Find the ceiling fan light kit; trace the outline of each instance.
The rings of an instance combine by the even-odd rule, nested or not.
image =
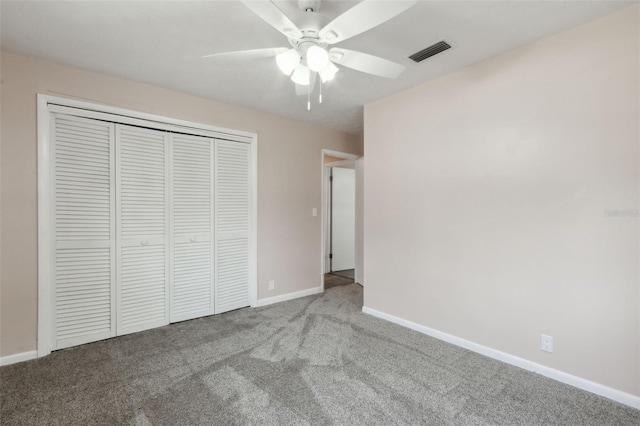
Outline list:
[[[299,84],[307,87],[310,83],[310,69],[306,66],[300,63],[295,69],[292,74],[291,79],[294,83]]]
[[[307,49],[306,56],[307,64],[309,68],[313,71],[318,72],[324,69],[328,65],[329,61],[329,55],[327,51],[321,47],[317,45],[313,45]]]
[[[339,70],[339,68],[335,66],[332,62],[328,62],[327,66],[319,72],[319,74],[323,83],[325,83],[332,80],[335,76],[335,75]]]
[[[294,70],[300,63],[301,58],[297,50],[293,48],[285,52],[278,54],[276,57],[276,61],[279,68],[285,75],[290,76]]]
[[[339,70],[336,64],[376,76],[393,79],[405,70],[404,66],[379,57],[351,50],[331,48],[327,50],[327,45],[332,45],[365,32],[391,19],[414,5],[417,0],[393,1],[363,0],[321,28],[312,26],[300,28],[295,24],[271,1],[241,0],[245,5],[267,23],[286,36],[292,48],[275,48],[233,52],[204,56],[209,57],[233,56],[242,58],[275,56],[278,68],[296,84],[296,94],[308,96],[307,109],[310,109],[310,96],[315,84],[316,76],[320,76],[319,102],[322,103],[321,85],[333,79]],[[318,13],[322,0],[298,0],[298,7],[306,13]],[[304,94],[299,86],[307,87]]]

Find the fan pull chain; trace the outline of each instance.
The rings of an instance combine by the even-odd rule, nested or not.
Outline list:
[[[322,104],[322,80],[323,79],[319,78],[319,103]]]
[[[310,97],[311,91],[311,85],[309,81],[308,88],[308,95],[307,110],[310,111],[311,107]]]

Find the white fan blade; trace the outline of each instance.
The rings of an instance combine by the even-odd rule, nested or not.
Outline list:
[[[389,20],[416,4],[416,0],[404,1],[392,1],[364,0],[336,18],[319,31],[320,39],[329,44],[334,44],[364,32]]]
[[[218,57],[226,57],[242,59],[256,59],[275,56],[281,53],[286,52],[290,48],[265,48],[263,49],[256,49],[250,50],[236,51],[214,54],[207,55],[203,56],[203,59],[208,59]]]
[[[243,4],[253,11],[257,15],[273,27],[289,38],[302,38],[303,34],[299,29],[275,4],[270,1],[264,0],[242,0]]]
[[[339,48],[332,48],[329,52],[331,60],[335,63],[366,73],[391,79],[395,79],[405,70],[404,66],[394,62],[375,56],[356,51]]]
[[[301,96],[307,96],[309,91],[309,86],[297,84],[295,84],[296,95]],[[310,87],[311,93],[313,93],[317,77],[317,73],[313,72],[312,72],[310,76]]]

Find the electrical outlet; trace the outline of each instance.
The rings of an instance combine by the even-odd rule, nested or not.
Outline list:
[[[318,216],[318,212],[317,208],[313,208],[312,211],[312,215],[313,217],[317,217]]]
[[[275,286],[275,282],[274,280],[270,280],[268,285],[268,289],[270,290],[274,290]]]
[[[553,337],[551,336],[546,335],[542,334],[541,337],[541,350],[544,351],[549,352],[553,352]]]

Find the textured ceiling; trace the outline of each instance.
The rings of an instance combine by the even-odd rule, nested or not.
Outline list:
[[[323,104],[314,103],[311,111],[306,111],[306,97],[296,96],[293,83],[278,70],[273,58],[242,60],[223,58],[203,60],[203,55],[237,50],[289,46],[286,38],[237,1],[11,1],[1,0],[1,48],[14,52],[39,57],[74,66],[179,90],[215,100],[249,107],[358,134],[362,132],[363,105],[514,48],[583,23],[627,6],[633,2],[601,1],[422,1],[401,15],[369,31],[347,40],[336,46],[372,54],[404,64],[408,68],[397,80],[389,80],[342,68],[334,80],[323,86]],[[314,16],[298,10],[297,1],[274,1],[299,27],[310,21],[318,21],[323,25],[358,2],[324,0],[319,13]],[[454,48],[418,64],[413,63],[408,56],[440,40],[446,40]]]

